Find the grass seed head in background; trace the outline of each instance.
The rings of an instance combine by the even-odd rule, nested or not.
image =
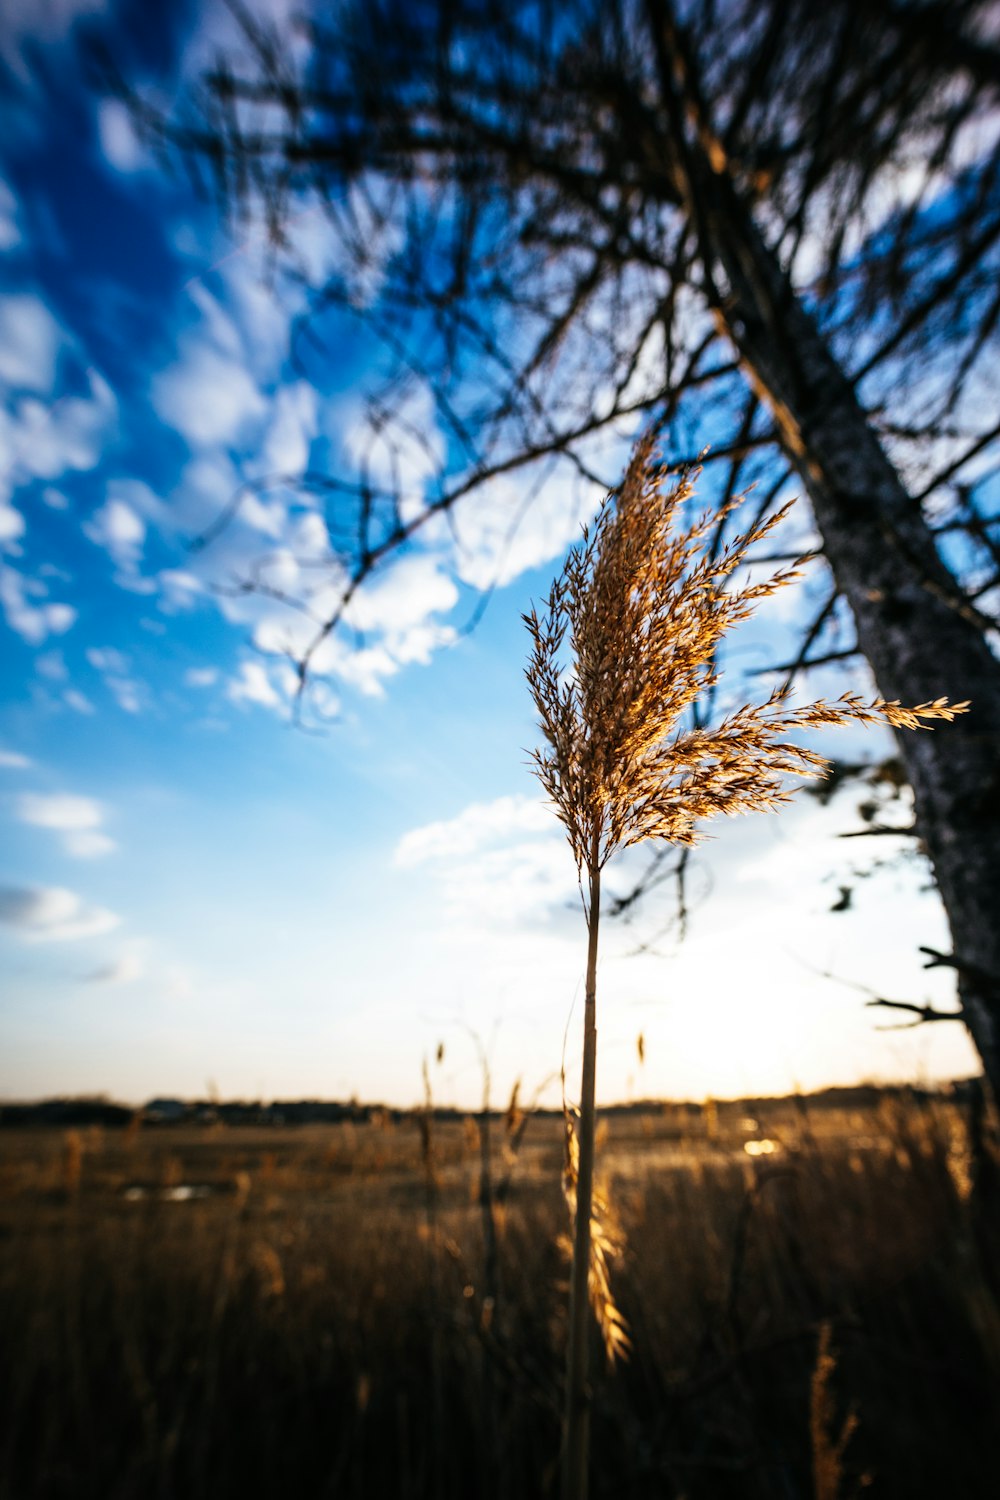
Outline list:
[[[573,1227],[562,1460],[562,1500],[586,1500],[589,1462],[588,1302],[593,1308],[611,1356],[627,1352],[627,1333],[611,1293],[608,1261],[620,1247],[606,1231],[609,1207],[595,1191],[596,978],[602,868],[616,850],[653,838],[688,846],[698,841],[701,824],[717,815],[772,810],[792,796],[788,776],[824,776],[830,764],[824,756],[787,739],[800,731],[862,722],[918,729],[924,720],[951,719],[968,707],[942,698],[908,709],[881,699],[866,704],[857,694],[790,708],[785,690],[776,689],[764,703],[741,707],[710,728],[691,726],[689,711],[718,679],[718,647],[729,629],[752,614],[758,603],[799,576],[799,564],[758,582],[735,580],[751,549],[779,524],[789,507],[747,528],[716,554],[703,544],[719,520],[718,510],[685,529],[679,523],[681,507],[693,495],[692,477],[684,476],[668,489],[665,468],[654,459],[651,437],[636,446],[621,488],[610,496],[552,587],[543,619],[534,610],[524,617],[533,643],[527,674],[547,746],[533,753],[536,772],[566,828],[581,881],[586,870],[588,945],[580,1112],[568,1136],[567,1170]]]
[[[786,776],[825,776],[830,762],[821,754],[786,741],[789,733],[854,723],[882,723],[916,729],[926,720],[950,720],[968,707],[943,698],[908,709],[881,699],[867,703],[854,693],[792,709],[781,687],[760,705],[746,705],[711,728],[684,728],[685,714],[718,679],[717,648],[729,629],[752,614],[758,603],[800,576],[801,562],[761,582],[730,583],[751,549],[781,523],[790,505],[734,537],[716,556],[702,548],[720,516],[715,510],[684,530],[677,524],[682,506],[693,495],[693,476],[685,475],[667,489],[665,468],[654,459],[652,439],[646,437],[633,452],[622,487],[606,499],[595,523],[569,557],[549,596],[544,619],[533,610],[524,617],[533,641],[527,673],[547,747],[533,752],[534,768],[567,830],[578,869],[602,868],[614,850],[656,837],[681,846],[698,842],[700,824],[717,815],[772,810],[792,796]]]

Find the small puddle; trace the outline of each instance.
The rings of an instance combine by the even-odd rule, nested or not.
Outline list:
[[[137,1202],[153,1199],[166,1202],[186,1202],[205,1199],[218,1190],[207,1184],[181,1184],[164,1188],[153,1188],[136,1184],[126,1187],[123,1192],[124,1200],[131,1202]]]

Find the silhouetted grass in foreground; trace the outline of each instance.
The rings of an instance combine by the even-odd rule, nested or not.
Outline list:
[[[5,1500],[286,1495],[506,1500],[555,1492],[565,1328],[561,1121],[531,1119],[506,1197],[494,1207],[499,1258],[484,1289],[481,1153],[475,1122],[434,1122],[430,1157],[415,1120],[277,1130],[206,1128],[0,1132],[0,1496]],[[953,1102],[887,1099],[875,1108],[806,1109],[791,1102],[701,1111],[666,1106],[611,1118],[603,1154],[628,1245],[614,1284],[635,1345],[629,1362],[598,1377],[593,1430],[593,1496],[726,1500],[994,1495],[1000,1382],[999,1234],[970,1188],[987,1158],[971,1149],[966,1119]],[[503,1175],[503,1126],[493,1129],[497,1180]]]

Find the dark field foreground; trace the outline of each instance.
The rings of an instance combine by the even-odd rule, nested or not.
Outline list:
[[[492,1121],[493,1248],[477,1121],[415,1119],[281,1129],[206,1127],[0,1131],[0,1496],[3,1500],[282,1497],[519,1500],[554,1494],[563,1345],[561,1120]],[[994,1497],[999,1493],[1000,1243],[986,1193],[973,1189],[993,1161],[963,1107],[944,1100],[886,1098],[868,1107],[743,1106],[650,1109],[611,1117],[600,1155],[627,1244],[613,1283],[634,1344],[629,1361],[601,1374],[595,1392],[592,1496],[710,1500]]]

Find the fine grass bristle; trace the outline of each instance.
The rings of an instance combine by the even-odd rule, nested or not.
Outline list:
[[[731,628],[751,615],[759,603],[799,577],[803,560],[759,582],[731,583],[750,551],[784,520],[791,503],[738,535],[716,554],[704,546],[718,511],[683,529],[678,523],[682,508],[693,496],[693,475],[684,475],[670,487],[648,437],[637,445],[621,488],[611,495],[551,589],[544,618],[533,610],[524,617],[533,643],[527,674],[547,746],[533,752],[535,769],[568,832],[578,870],[589,865],[594,847],[601,868],[617,849],[657,837],[678,845],[693,845],[701,836],[700,825],[715,816],[773,810],[792,797],[787,776],[825,776],[830,764],[825,755],[789,742],[786,736],[807,730],[876,722],[913,730],[932,720],[951,720],[969,707],[942,697],[908,708],[879,698],[867,703],[857,693],[789,708],[786,689],[776,688],[763,703],[743,706],[712,727],[684,727],[685,714],[718,682],[717,648]],[[571,667],[565,671],[564,647],[568,644]]]

